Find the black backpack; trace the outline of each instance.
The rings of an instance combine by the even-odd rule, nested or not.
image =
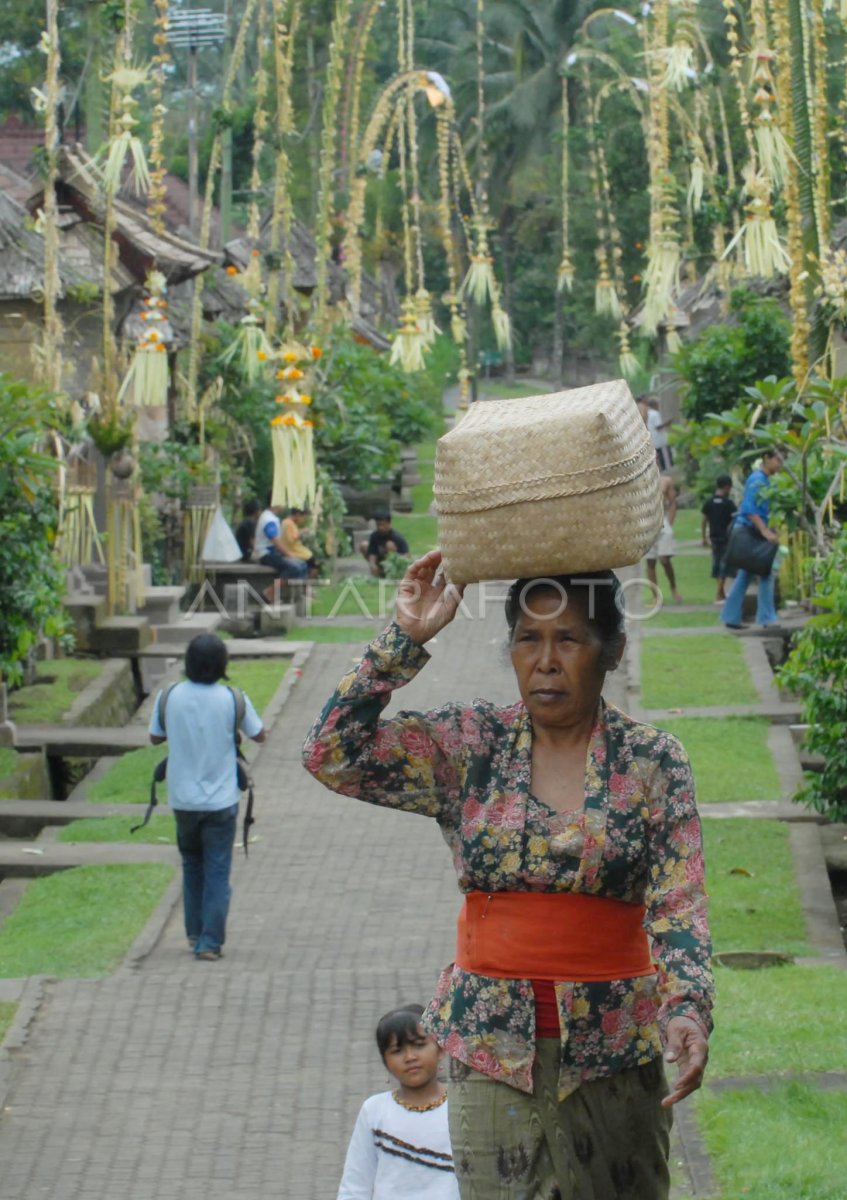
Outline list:
[[[239,728],[246,710],[245,696],[241,689],[228,686],[227,689],[233,697],[234,707],[234,723],[233,734],[236,751],[236,760],[237,782],[239,791],[248,792],[243,825],[243,844],[246,857],[248,854],[248,836],[250,827],[256,822],[253,816],[254,795],[252,779],[247,768],[246,760],[241,749]],[[166,755],[155,767],[151,781],[150,797],[144,818],[140,824],[131,827],[130,833],[134,833],[147,825],[158,802],[156,791],[156,785],[166,780],[168,759]],[[166,734],[166,712],[168,699],[174,688],[178,685],[178,681],[167,686],[162,692],[158,703],[159,723]]]

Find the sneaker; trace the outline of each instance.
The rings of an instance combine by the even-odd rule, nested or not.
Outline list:
[[[729,629],[736,630],[743,630],[749,628],[749,624],[743,624],[725,623],[725,627]]]
[[[216,961],[222,958],[222,950],[204,950],[195,953],[195,956],[198,961]]]

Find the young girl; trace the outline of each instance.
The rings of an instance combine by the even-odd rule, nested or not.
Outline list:
[[[376,1040],[384,1064],[399,1086],[394,1090],[373,1095],[363,1103],[348,1149],[337,1200],[460,1200],[454,1172],[448,1131],[446,1086],[437,1079],[439,1051],[434,1039],[425,1033],[419,1022],[424,1009],[417,1004],[390,1011],[377,1023]]]

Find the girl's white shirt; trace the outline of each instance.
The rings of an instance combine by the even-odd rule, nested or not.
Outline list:
[[[400,1105],[389,1091],[369,1097],[362,1106],[348,1148],[344,1170],[338,1193],[338,1200],[459,1200],[459,1192],[453,1169],[448,1123],[448,1102],[426,1112],[414,1112]]]

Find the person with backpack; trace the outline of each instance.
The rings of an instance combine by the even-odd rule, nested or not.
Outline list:
[[[182,858],[185,929],[191,949],[199,961],[214,961],[221,957],[231,893],[230,875],[238,812],[239,791],[238,730],[258,743],[266,739],[263,723],[245,693],[220,684],[225,681],[228,658],[225,642],[213,634],[201,634],[191,640],[185,654],[185,680],[158,692],[148,730],[152,744],[169,743],[166,773],[169,803],[176,819],[178,847]]]

